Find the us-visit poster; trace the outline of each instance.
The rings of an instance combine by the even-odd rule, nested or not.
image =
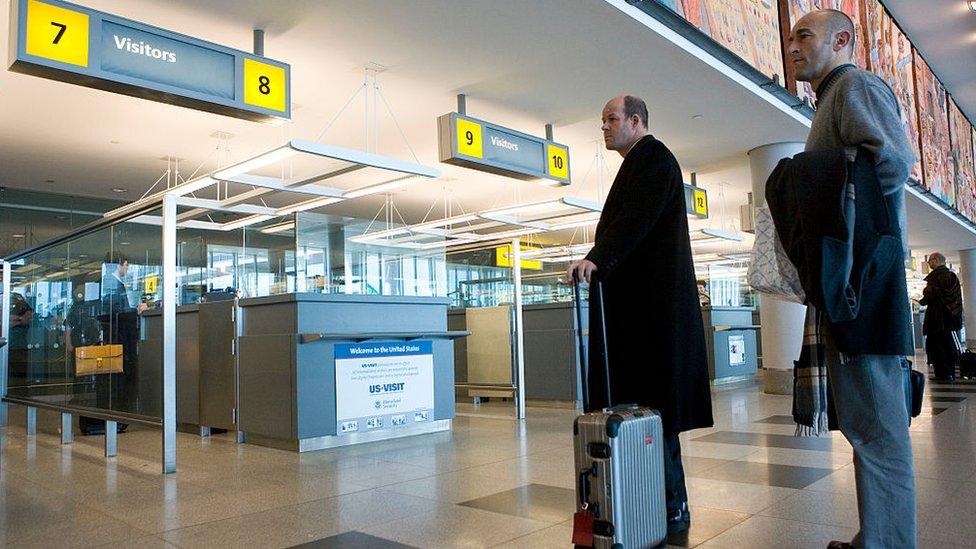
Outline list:
[[[948,101],[951,149],[955,168],[956,208],[971,220],[976,220],[976,166],[974,166],[974,155],[972,139],[973,128],[971,123],[950,96]]]
[[[776,74],[782,83],[784,76],[784,69],[781,45],[778,3],[774,0],[658,0],[663,4],[686,19],[703,32],[742,58],[755,68],[771,78]]]
[[[791,27],[801,18],[808,13],[822,9],[835,9],[841,11],[850,16],[855,25],[855,62],[859,67],[868,69],[866,42],[867,40],[862,17],[862,0],[789,0],[789,15]],[[815,98],[814,91],[808,83],[802,82],[796,82],[797,95],[802,99],[808,97]],[[788,37],[789,29],[783,34]]]
[[[915,149],[916,161],[911,173],[913,179],[920,182],[922,178],[921,151],[920,147],[914,75],[912,61],[913,56],[911,43],[884,7],[876,0],[867,0],[864,6],[868,56],[870,68],[890,86],[901,106],[903,122],[910,142]]]
[[[954,179],[954,164],[951,151],[948,115],[947,95],[944,87],[921,56],[914,49],[914,60],[916,77],[920,132],[922,146],[923,186],[942,201],[951,206],[955,206]]]

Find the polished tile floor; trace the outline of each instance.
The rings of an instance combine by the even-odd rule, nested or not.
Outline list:
[[[23,431],[23,409],[12,408],[10,425],[0,429],[0,547],[309,547],[313,548],[496,547],[570,547],[573,504],[572,410],[531,407],[524,423],[513,420],[510,404],[493,403],[476,407],[462,403],[452,432],[301,455],[237,443],[225,434],[206,439],[179,434],[179,473],[167,476],[159,475],[159,433],[151,430],[135,430],[119,436],[120,456],[106,460],[102,455],[102,437],[77,437],[72,445],[61,446],[54,415],[39,411],[40,434],[28,438]],[[765,395],[752,383],[717,390],[714,395],[715,427],[682,435],[694,525],[687,535],[668,540],[674,546],[712,548],[823,548],[830,539],[850,539],[858,525],[850,448],[840,435],[822,439],[793,438],[789,397]],[[929,384],[925,411],[912,425],[917,477],[920,548],[976,547],[976,382],[958,382],[952,386]]]

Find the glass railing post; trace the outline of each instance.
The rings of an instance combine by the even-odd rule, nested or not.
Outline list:
[[[163,198],[162,213],[163,219],[162,242],[162,275],[163,337],[162,400],[163,404],[162,425],[162,472],[166,474],[176,472],[176,311],[178,299],[176,274],[177,266],[177,200],[175,196],[168,195]]]

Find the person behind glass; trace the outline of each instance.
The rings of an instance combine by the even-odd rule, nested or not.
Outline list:
[[[137,346],[139,338],[139,322],[138,317],[148,306],[143,302],[131,302],[129,288],[125,281],[129,266],[129,259],[119,251],[107,253],[104,263],[101,293],[101,312],[99,319],[102,324],[102,332],[107,344],[121,344],[123,353],[123,374],[111,374],[110,402],[99,402],[99,407],[106,407],[118,411],[134,412],[138,394],[138,361]]]
[[[34,310],[22,294],[15,292],[11,294],[10,317],[10,327],[8,337],[8,353],[9,375],[13,385],[20,384],[26,385],[30,376],[28,371],[30,331],[34,315]]]
[[[839,549],[853,547],[909,549],[916,546],[916,511],[912,448],[908,430],[909,418],[905,398],[903,355],[911,351],[909,327],[904,327],[905,333],[873,334],[871,340],[890,341],[893,349],[902,338],[906,347],[902,353],[878,354],[839,353],[835,330],[844,330],[843,325],[833,326],[822,324],[826,353],[825,359],[838,427],[853,447],[860,529],[851,542],[833,541],[827,547]],[[886,202],[895,208],[903,239],[905,234],[904,189],[916,157],[902,123],[900,107],[891,89],[878,77],[853,65],[855,27],[848,15],[836,10],[819,10],[802,17],[793,27],[788,38],[787,51],[798,81],[809,82],[816,91],[817,107],[805,148],[807,152],[845,149],[850,160],[851,151],[863,149],[872,155],[876,175]],[[808,306],[807,326],[814,324],[819,312]],[[907,253],[907,243],[902,241],[903,252]]]
[[[923,323],[923,332],[928,363],[934,367],[934,375],[937,380],[954,381],[956,365],[959,353],[956,341],[956,334],[962,327],[963,308],[960,282],[957,276],[946,265],[945,255],[935,251],[926,259],[932,271],[925,278],[926,284],[920,304],[927,306]]]
[[[612,403],[637,404],[659,410],[664,428],[665,484],[669,534],[688,530],[691,520],[680,452],[679,432],[713,426],[710,390],[703,325],[691,249],[681,169],[668,147],[648,133],[648,110],[643,100],[632,96],[618,96],[607,103],[602,112],[602,129],[607,149],[617,151],[624,159],[608,195],[596,230],[594,246],[587,256],[567,270],[567,281],[572,284],[598,276],[603,290]],[[588,383],[591,410],[604,408],[608,404],[600,371],[591,368]],[[601,364],[602,345],[597,340],[603,335],[593,331],[590,337],[589,364]],[[598,325],[598,307],[590,307],[590,326]]]

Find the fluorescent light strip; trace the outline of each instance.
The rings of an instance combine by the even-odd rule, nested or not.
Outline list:
[[[255,170],[265,167],[276,162],[290,157],[296,154],[295,150],[287,145],[272,150],[242,162],[213,172],[212,176],[217,179],[224,180],[248,173]]]
[[[245,227],[268,220],[272,219],[276,216],[270,215],[265,215],[253,215],[234,221],[222,224],[220,226],[222,231],[229,231]]]
[[[276,210],[276,215],[280,216],[298,212],[300,212],[341,202],[345,199],[342,198],[332,197],[326,197],[302,202]]]
[[[416,176],[412,175],[405,175],[386,182],[351,190],[344,193],[342,199],[352,199],[385,192],[409,185]]]
[[[289,221],[287,222],[263,228],[260,231],[265,234],[274,234],[276,233],[294,229],[295,227],[295,221]]]
[[[536,203],[502,208],[483,212],[479,215],[488,215],[503,216],[538,211],[543,211],[557,207],[563,204],[562,200],[552,200],[550,201],[540,202]]]
[[[571,228],[575,228],[587,226],[597,225],[600,219],[593,219],[591,220],[587,220],[571,222],[561,224],[557,224],[550,226],[550,231],[562,230]]]

